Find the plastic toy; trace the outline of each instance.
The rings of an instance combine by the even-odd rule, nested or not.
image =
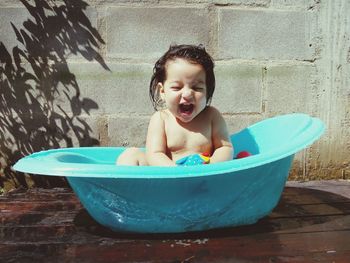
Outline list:
[[[242,151],[240,152],[236,155],[236,159],[239,159],[248,157],[252,155],[250,152],[246,151]]]
[[[187,166],[192,165],[209,164],[210,160],[210,155],[207,153],[204,153],[200,154],[195,154],[188,156],[182,158],[177,161],[176,162],[177,165],[182,165]]]

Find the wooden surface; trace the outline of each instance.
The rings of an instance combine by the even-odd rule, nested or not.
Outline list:
[[[323,181],[306,183],[288,182],[278,206],[271,214],[254,225],[195,233],[160,235],[143,235],[115,233],[99,225],[87,214],[73,193],[66,189],[55,189],[51,190],[37,189],[26,191],[16,191],[0,197],[0,262],[350,262],[350,181]]]

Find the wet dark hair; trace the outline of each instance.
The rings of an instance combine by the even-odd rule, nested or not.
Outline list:
[[[158,82],[163,83],[166,79],[166,63],[171,60],[178,58],[184,59],[192,63],[201,65],[204,69],[206,74],[207,100],[207,105],[209,105],[211,101],[215,88],[214,62],[212,58],[206,51],[203,45],[171,45],[169,49],[155,64],[153,69],[153,73],[150,84],[149,93],[154,109],[157,110],[161,107],[161,101],[159,91],[157,87]]]

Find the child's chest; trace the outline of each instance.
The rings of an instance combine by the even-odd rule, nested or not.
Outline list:
[[[184,151],[197,152],[201,152],[208,151],[212,148],[211,137],[212,132],[210,125],[199,124],[194,127],[186,128],[180,125],[173,124],[169,124],[165,126],[166,137],[167,143],[167,147],[170,152],[180,152]]]

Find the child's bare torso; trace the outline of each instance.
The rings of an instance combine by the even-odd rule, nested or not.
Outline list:
[[[167,146],[167,156],[174,161],[186,156],[197,153],[202,153],[206,152],[212,154],[213,150],[212,137],[212,122],[210,114],[208,110],[206,109],[199,114],[194,120],[189,123],[182,123],[177,120],[174,116],[165,110],[161,114],[164,121],[166,142]]]

